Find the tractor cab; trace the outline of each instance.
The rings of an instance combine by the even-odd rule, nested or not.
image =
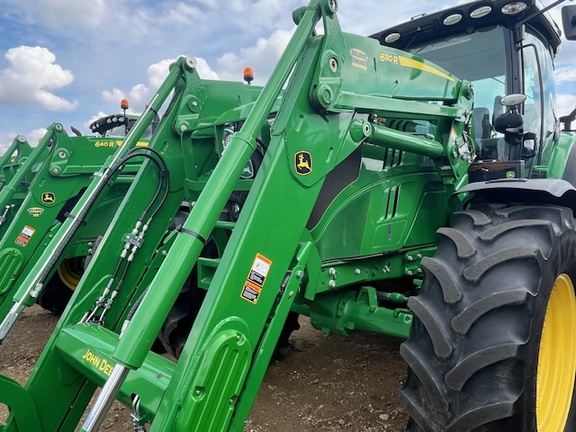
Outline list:
[[[101,137],[126,137],[137,121],[140,116],[126,113],[129,107],[129,100],[123,99],[120,104],[123,113],[110,115],[97,119],[89,125],[91,131]],[[144,133],[142,137],[143,140],[149,140],[151,137],[159,122],[158,115]]]
[[[559,115],[555,107],[556,94],[553,73],[553,60],[560,44],[560,30],[544,10],[539,8],[533,0],[515,1],[497,0],[488,2],[473,2],[436,13],[416,17],[407,22],[372,35],[383,45],[404,50],[438,64],[459,78],[473,83],[475,101],[470,132],[476,144],[477,163],[483,163],[480,176],[474,175],[476,163],[470,169],[470,181],[487,180],[500,177],[537,176],[537,166],[546,164],[550,155],[551,143],[559,139]],[[493,160],[501,163],[490,164]]]
[[[138,115],[124,114],[116,114],[110,115],[98,119],[90,124],[89,127],[91,131],[101,137],[125,137],[132,128],[138,119]],[[151,137],[158,124],[159,119],[155,119],[147,129],[141,138],[148,141]]]
[[[137,120],[139,118],[133,115],[117,114],[109,115],[98,119],[90,124],[89,127],[92,132],[102,137],[125,137],[129,131]]]

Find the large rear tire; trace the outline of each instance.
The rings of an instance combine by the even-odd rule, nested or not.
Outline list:
[[[454,214],[453,228],[440,228],[437,255],[422,260],[426,277],[418,296],[411,298],[408,304],[415,314],[411,338],[401,346],[401,354],[408,365],[408,378],[400,396],[410,416],[408,431],[512,431],[565,432],[576,430],[575,376],[576,372],[576,300],[574,292],[576,277],[576,232],[572,211],[566,208],[549,206],[486,206]]]

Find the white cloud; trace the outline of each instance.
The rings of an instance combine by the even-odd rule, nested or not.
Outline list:
[[[576,71],[573,65],[562,65],[557,68],[554,75],[557,84],[564,83],[572,83],[576,82]]]
[[[576,95],[568,94],[558,94],[556,103],[557,107],[557,115],[558,117],[562,116],[567,115],[573,111],[576,107]]]
[[[140,83],[133,86],[131,90],[127,93],[117,88],[110,90],[106,90],[102,92],[102,98],[106,101],[115,102],[119,103],[121,99],[126,98],[129,100],[132,112],[142,112],[160,86],[166,78],[169,72],[169,67],[176,59],[165,59],[148,67],[148,78],[146,84]],[[218,74],[210,68],[205,59],[201,58],[197,58],[197,71],[201,78],[208,79],[218,79]]]
[[[46,133],[48,129],[44,128],[40,128],[38,129],[34,129],[31,131],[25,134],[24,135],[28,141],[30,145],[34,147]]]
[[[238,81],[242,79],[242,73],[245,67],[250,66],[254,70],[255,76],[255,83],[260,84],[265,83],[272,72],[286,46],[289,41],[293,31],[276,30],[268,39],[263,38],[259,38],[254,46],[240,50],[240,55],[233,53],[226,53],[217,60],[219,76],[223,79]]]
[[[112,90],[104,90],[102,93],[102,97],[104,101],[111,102],[119,104],[121,100],[125,98],[126,97],[125,93],[121,90],[117,88],[113,88]]]
[[[0,156],[4,153],[12,143],[15,137],[22,135],[28,142],[34,148],[38,143],[40,139],[44,136],[47,131],[47,128],[41,128],[39,129],[34,129],[28,132],[23,134],[14,132],[4,132],[0,133]]]
[[[67,111],[74,110],[77,106],[77,101],[71,102],[55,95],[52,91],[69,85],[74,79],[72,71],[63,69],[60,65],[55,64],[56,58],[54,54],[46,48],[38,47],[21,46],[7,50],[5,57],[11,65],[7,68],[0,71],[0,104],[31,107],[35,106],[52,111]]]
[[[4,154],[4,153],[8,148],[12,142],[13,140],[18,134],[13,132],[0,132],[0,155]]]

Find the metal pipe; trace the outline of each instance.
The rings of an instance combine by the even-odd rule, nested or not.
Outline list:
[[[95,432],[99,430],[103,422],[108,411],[114,400],[115,396],[127,375],[129,371],[128,369],[121,365],[116,365],[113,370],[110,376],[107,380],[93,407],[85,420],[81,429],[81,432]]]
[[[441,143],[404,132],[398,131],[384,126],[371,123],[364,121],[356,121],[351,127],[351,134],[354,139],[358,140],[359,138],[376,145],[413,153],[435,158],[444,155],[445,151],[444,147]]]

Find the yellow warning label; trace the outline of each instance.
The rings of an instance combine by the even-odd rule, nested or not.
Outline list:
[[[262,255],[257,253],[254,261],[244,285],[241,293],[241,297],[250,302],[256,304],[261,293],[264,284],[272,264],[272,261]]]

